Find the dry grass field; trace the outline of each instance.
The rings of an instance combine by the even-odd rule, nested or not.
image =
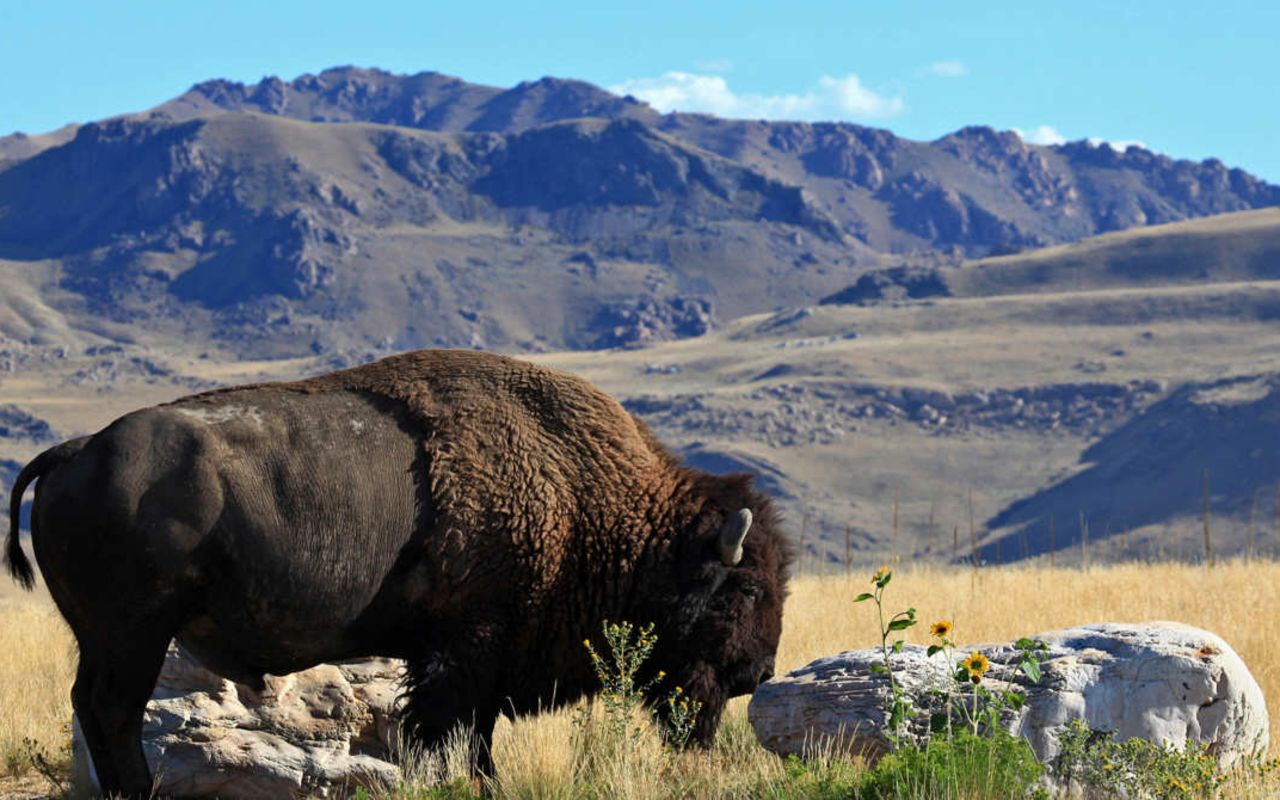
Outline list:
[[[1210,567],[1175,564],[1126,564],[1082,570],[1035,567],[980,570],[902,566],[886,597],[893,606],[916,606],[922,619],[953,618],[960,641],[967,643],[994,642],[1060,627],[1100,621],[1177,620],[1215,631],[1232,644],[1252,670],[1270,701],[1272,756],[1280,737],[1280,628],[1275,624],[1280,604],[1280,562],[1233,562]],[[23,753],[30,749],[22,740],[33,739],[37,748],[53,755],[64,751],[75,653],[67,631],[43,596],[22,594],[7,585],[0,589],[0,768],[4,773],[0,797],[29,797],[48,788],[32,777]],[[766,788],[783,774],[783,763],[756,746],[745,723],[745,698],[735,701],[713,752],[668,759],[655,747],[609,767],[617,771],[605,780],[611,794],[624,797],[687,796],[706,797],[779,796]],[[866,588],[867,575],[849,574],[797,578],[787,609],[778,667],[789,670],[822,655],[873,645],[876,636],[870,608],[851,604],[852,596]],[[495,741],[498,775],[492,792],[501,797],[573,797],[573,722],[569,711],[501,725]],[[1266,788],[1229,792],[1232,797],[1266,797]],[[919,642],[928,634],[923,626],[908,632]]]

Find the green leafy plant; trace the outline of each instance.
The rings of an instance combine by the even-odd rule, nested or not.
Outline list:
[[[984,683],[984,678],[990,667],[990,660],[981,652],[973,651],[954,669],[953,680],[968,691],[968,703],[958,702],[948,705],[948,715],[953,707],[959,711],[972,735],[990,734],[1004,730],[1003,721],[1007,711],[1017,711],[1025,705],[1026,697],[1018,688],[990,689]],[[1042,679],[1041,662],[1043,655],[1048,650],[1046,643],[1024,638],[1015,643],[1018,654],[1017,667],[1035,684]]]
[[[947,797],[1024,798],[1046,795],[1037,785],[1044,773],[1028,742],[1008,732],[1002,723],[1008,711],[1022,708],[1026,696],[1015,687],[1004,688],[985,679],[992,665],[987,655],[975,650],[959,661],[955,660],[954,624],[949,620],[939,620],[929,627],[934,641],[925,652],[931,658],[940,654],[949,666],[950,679],[944,687],[931,689],[926,696],[939,702],[923,702],[923,708],[934,710],[929,718],[931,735],[921,745],[905,746],[909,740],[902,735],[904,722],[916,713],[915,704],[893,672],[891,655],[902,651],[905,642],[892,636],[917,624],[914,607],[887,617],[884,594],[893,574],[887,567],[883,567],[872,576],[874,590],[856,596],[855,602],[871,601],[876,604],[882,662],[870,667],[873,673],[887,676],[890,689],[887,712],[893,751],[878,763],[857,792],[846,796],[874,798],[922,798]],[[1043,678],[1041,664],[1048,648],[1045,643],[1025,638],[1015,643],[1017,669],[1035,684]]]
[[[1015,688],[996,690],[989,689],[982,683],[991,665],[987,655],[973,650],[968,656],[953,667],[952,683],[943,690],[933,692],[942,702],[942,709],[931,714],[930,723],[931,734],[953,735],[953,718],[959,715],[972,735],[1003,731],[1002,721],[1006,711],[1020,709],[1025,703],[1025,695]],[[1018,654],[1016,663],[1019,670],[1033,683],[1038,683],[1042,678],[1041,664],[1048,647],[1046,643],[1023,637],[1014,644]],[[954,624],[949,620],[940,620],[930,625],[930,633],[938,641],[927,648],[927,656],[932,657],[941,653],[945,661],[952,663]]]
[[[1032,683],[1039,683],[1042,677],[1041,665],[1045,655],[1048,651],[1048,646],[1045,642],[1024,637],[1016,641],[1014,645],[1019,654],[1017,663],[1019,668]]]
[[[952,711],[955,700],[955,694],[952,689],[953,684],[947,684],[943,690],[932,689],[927,694],[939,698],[942,703],[942,709],[933,713],[930,719],[930,731],[935,734],[944,734],[950,737],[953,733],[953,716]],[[946,618],[935,622],[930,627],[930,633],[937,641],[928,647],[927,655],[930,659],[941,652],[945,662],[951,663],[955,643],[951,638],[954,631],[954,623]]]
[[[637,712],[643,707],[647,693],[666,676],[661,670],[645,683],[637,682],[640,672],[656,644],[657,638],[652,623],[638,628],[629,622],[614,623],[606,621],[602,629],[608,656],[600,654],[589,639],[584,641],[594,671],[601,684],[600,700],[603,705],[608,728],[616,738],[635,740],[644,734]],[[580,722],[586,720],[587,716],[580,716]],[[582,714],[589,715],[589,710],[585,709]]]
[[[883,566],[872,575],[873,591],[860,594],[854,599],[855,603],[872,600],[877,608],[883,663],[871,666],[872,673],[885,675],[889,681],[890,695],[887,710],[890,731],[895,740],[899,737],[906,719],[913,714],[912,700],[895,678],[890,657],[891,653],[900,653],[905,643],[902,639],[889,640],[891,634],[907,630],[916,624],[916,611],[914,607],[896,613],[885,619],[884,593],[892,578],[893,573],[888,566]]]

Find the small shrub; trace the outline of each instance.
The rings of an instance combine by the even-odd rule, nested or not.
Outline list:
[[[805,800],[845,800],[862,797],[862,787],[866,773],[865,767],[840,758],[803,760],[793,755],[786,759],[783,775],[755,794],[769,798]]]
[[[70,723],[64,726],[65,743],[56,751],[46,747],[32,738],[24,737],[21,748],[18,752],[10,754],[6,759],[6,769],[10,774],[17,775],[29,770],[36,772],[45,779],[55,795],[62,795],[67,791],[69,781],[68,777],[71,757],[71,736]]]
[[[650,692],[666,678],[665,672],[659,670],[652,679],[642,683],[638,679],[657,642],[653,623],[637,628],[630,622],[613,623],[605,621],[602,632],[609,653],[603,657],[589,640],[583,641],[602,687],[600,698],[610,732],[619,741],[633,744],[646,733],[639,714]],[[684,746],[693,730],[702,704],[687,697],[682,687],[676,686],[668,693],[664,701],[667,713],[665,720],[660,720],[660,728],[664,741],[676,747]],[[589,709],[585,709],[580,719],[584,725],[589,721]]]
[[[688,698],[681,687],[674,687],[662,701],[668,717],[664,720],[653,710],[646,709],[647,700],[666,676],[661,670],[648,680],[642,680],[645,664],[657,643],[652,624],[638,627],[628,622],[603,623],[604,652],[599,651],[589,640],[584,643],[602,688],[596,704],[583,706],[574,718],[574,795],[586,798],[647,798],[665,794],[667,783],[678,782],[676,748],[689,740],[702,704]]]
[[[685,695],[681,687],[676,687],[666,698],[667,717],[661,726],[664,740],[673,747],[682,748],[688,741],[694,729],[702,704],[698,701],[691,700]]]
[[[1090,787],[1100,797],[1122,796],[1142,800],[1173,800],[1185,798],[1215,798],[1228,775],[1218,770],[1216,760],[1202,747],[1189,743],[1185,749],[1160,746],[1139,738],[1118,742],[1112,733],[1092,731],[1081,719],[1068,724],[1058,736],[1060,752],[1054,763],[1053,775],[1062,786]]]
[[[651,623],[637,629],[630,622],[612,623],[606,621],[603,626],[603,634],[608,652],[607,657],[601,655],[589,639],[584,641],[594,671],[602,686],[599,698],[605,710],[605,717],[610,733],[619,740],[633,741],[645,733],[638,719],[638,713],[644,704],[646,695],[666,675],[660,671],[649,681],[643,684],[638,682],[640,672],[656,644],[657,639]],[[584,706],[582,724],[586,725],[590,719],[590,710]]]

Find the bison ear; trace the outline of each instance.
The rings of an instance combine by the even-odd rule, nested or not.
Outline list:
[[[719,534],[719,551],[722,563],[726,566],[735,566],[740,562],[743,555],[743,542],[751,527],[753,519],[752,512],[747,508],[743,508],[727,518]]]

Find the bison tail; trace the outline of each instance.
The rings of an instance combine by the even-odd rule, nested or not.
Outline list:
[[[12,578],[21,584],[24,589],[31,590],[34,585],[34,570],[21,546],[19,531],[21,505],[26,488],[50,469],[70,459],[88,442],[88,436],[61,444],[42,452],[23,468],[15,480],[11,493],[10,504],[10,528],[6,546],[5,563]],[[32,526],[34,535],[34,519]]]

